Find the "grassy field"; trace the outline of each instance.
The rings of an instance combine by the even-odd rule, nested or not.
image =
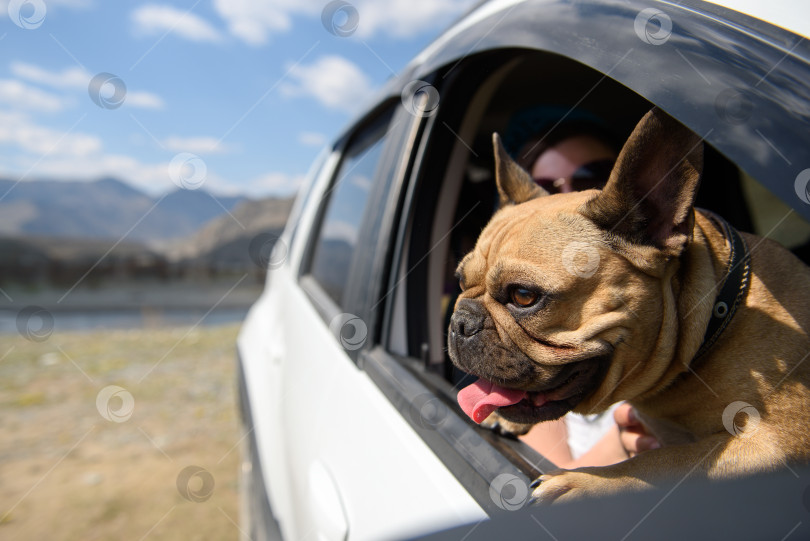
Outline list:
[[[114,539],[238,539],[237,473],[240,437],[235,397],[234,353],[238,325],[216,327],[172,328],[54,334],[41,341],[33,341],[17,334],[0,336],[0,506],[0,538],[65,540]]]

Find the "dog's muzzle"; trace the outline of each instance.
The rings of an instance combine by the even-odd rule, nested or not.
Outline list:
[[[463,298],[458,304],[451,318],[449,328],[451,337],[456,340],[464,341],[473,337],[481,331],[484,327],[484,322],[488,314],[480,304]]]
[[[486,347],[484,338],[486,322],[490,315],[480,303],[467,299],[463,299],[458,303],[450,321],[448,332],[448,350],[452,361],[460,368],[468,372],[477,368],[479,363],[485,362],[486,357],[483,353]]]

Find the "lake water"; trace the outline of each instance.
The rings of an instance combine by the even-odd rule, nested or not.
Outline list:
[[[10,334],[28,331],[33,336],[48,334],[55,332],[112,329],[149,328],[172,326],[215,325],[241,322],[247,314],[249,307],[233,308],[228,307],[214,310],[207,314],[207,310],[197,309],[158,309],[140,310],[136,309],[70,310],[38,313],[34,311],[26,313],[15,310],[0,309],[0,334]]]

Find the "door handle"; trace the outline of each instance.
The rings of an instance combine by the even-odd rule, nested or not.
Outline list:
[[[309,492],[310,516],[313,521],[317,539],[321,541],[343,541],[347,539],[348,533],[348,522],[344,504],[334,478],[321,461],[315,461],[310,467],[308,479],[309,485]]]

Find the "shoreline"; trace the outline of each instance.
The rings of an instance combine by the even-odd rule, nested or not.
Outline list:
[[[103,286],[68,289],[46,288],[36,291],[25,290],[20,288],[0,288],[0,311],[16,311],[29,306],[37,306],[54,313],[62,312],[125,311],[154,310],[165,311],[169,310],[226,309],[247,309],[258,299],[264,288],[264,284],[251,283],[245,284],[243,280],[236,279],[230,282],[223,281],[209,282],[155,282],[108,284]]]
[[[219,281],[206,283],[131,283],[113,284],[97,288],[79,288],[68,292],[52,288],[33,291],[14,289],[0,290],[0,337],[18,334],[36,340],[53,332],[134,329],[156,329],[164,327],[199,326],[209,327],[214,325],[240,323],[262,293],[263,284],[248,284]]]

